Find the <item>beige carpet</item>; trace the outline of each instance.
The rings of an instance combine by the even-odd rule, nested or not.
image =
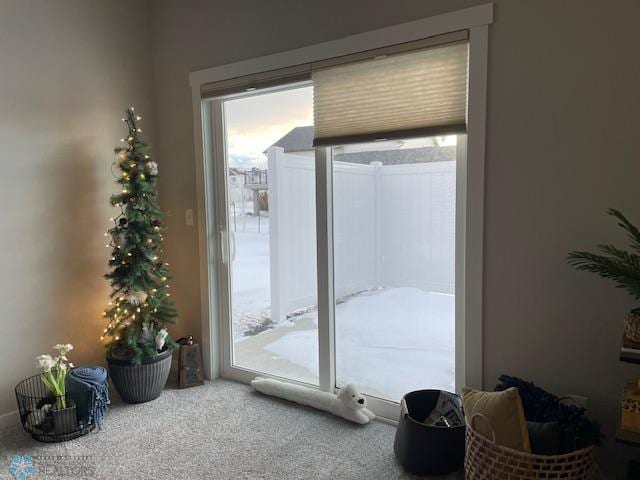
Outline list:
[[[244,385],[227,381],[216,381],[203,386],[185,390],[167,389],[157,401],[139,405],[114,404],[107,414],[102,430],[66,443],[45,444],[34,441],[18,427],[0,432],[0,479],[13,479],[8,470],[11,455],[32,455],[38,473],[25,479],[156,479],[167,480],[184,479],[259,480],[314,479],[410,479],[395,462],[393,454],[394,427],[379,422],[358,426],[324,413],[261,395]]]

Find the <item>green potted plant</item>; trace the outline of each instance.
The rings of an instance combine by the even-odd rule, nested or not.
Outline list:
[[[73,345],[69,344],[58,344],[52,347],[58,352],[56,357],[46,354],[36,357],[37,365],[41,371],[40,378],[42,382],[54,398],[51,407],[50,413],[53,417],[53,423],[55,434],[64,434],[72,432],[77,428],[76,411],[76,407],[70,399],[67,399],[66,390],[66,377],[70,368],[73,368],[73,364],[67,360],[66,354],[73,349]]]
[[[620,212],[614,209],[610,209],[606,212],[618,220],[618,225],[625,230],[630,240],[630,250],[624,250],[608,244],[602,244],[597,246],[599,253],[593,253],[582,251],[572,251],[567,258],[567,262],[579,270],[592,272],[604,278],[614,281],[618,287],[624,289],[637,300],[640,300],[640,231]],[[624,327],[625,336],[631,341],[640,343],[640,308],[636,308],[630,311],[625,318]]]
[[[111,379],[123,400],[130,403],[140,403],[152,400],[159,396],[166,383],[170,371],[172,351],[177,346],[168,334],[166,326],[176,322],[177,312],[170,298],[168,281],[169,277],[168,264],[161,261],[161,244],[163,237],[162,213],[157,203],[157,187],[158,165],[148,156],[148,145],[141,140],[141,130],[137,123],[141,118],[136,115],[132,106],[123,119],[128,128],[128,135],[121,141],[126,145],[116,148],[115,169],[120,192],[111,196],[111,204],[120,210],[119,215],[112,219],[113,225],[105,235],[111,239],[107,247],[113,248],[109,262],[110,270],[106,275],[112,287],[111,300],[103,314],[107,323],[100,340],[106,340],[107,360]]]

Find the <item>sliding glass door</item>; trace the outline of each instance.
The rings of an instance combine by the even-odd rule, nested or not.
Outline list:
[[[354,383],[372,399],[397,403],[405,392],[423,388],[455,390],[455,261],[457,136],[453,135],[341,145],[321,149],[330,154],[317,156],[313,145],[312,86],[298,84],[222,98],[215,105],[224,138],[224,165],[218,165],[218,185],[225,203],[220,227],[222,254],[220,266],[220,293],[226,342],[225,374],[248,379],[256,375],[268,375],[331,389]],[[318,185],[317,168],[325,174]],[[318,274],[317,264],[323,266],[324,277]]]
[[[416,389],[456,390],[456,311],[456,283],[457,179],[464,150],[457,135],[420,136],[314,147],[313,88],[309,82],[248,91],[217,98],[211,103],[212,123],[219,150],[215,167],[218,246],[218,309],[224,346],[223,376],[248,381],[258,375],[272,376],[332,391],[353,382],[370,399],[372,407],[384,416],[394,417],[403,394]]]

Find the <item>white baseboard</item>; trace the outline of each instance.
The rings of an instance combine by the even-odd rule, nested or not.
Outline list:
[[[0,415],[0,429],[2,429],[19,425],[20,421],[19,420],[19,413],[17,409],[8,413]]]

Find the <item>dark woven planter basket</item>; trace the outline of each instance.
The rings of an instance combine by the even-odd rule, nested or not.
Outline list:
[[[167,349],[151,359],[144,359],[141,365],[133,365],[131,361],[114,358],[107,356],[107,360],[110,377],[121,398],[128,403],[142,403],[154,400],[159,397],[166,384],[171,366],[173,350]]]

